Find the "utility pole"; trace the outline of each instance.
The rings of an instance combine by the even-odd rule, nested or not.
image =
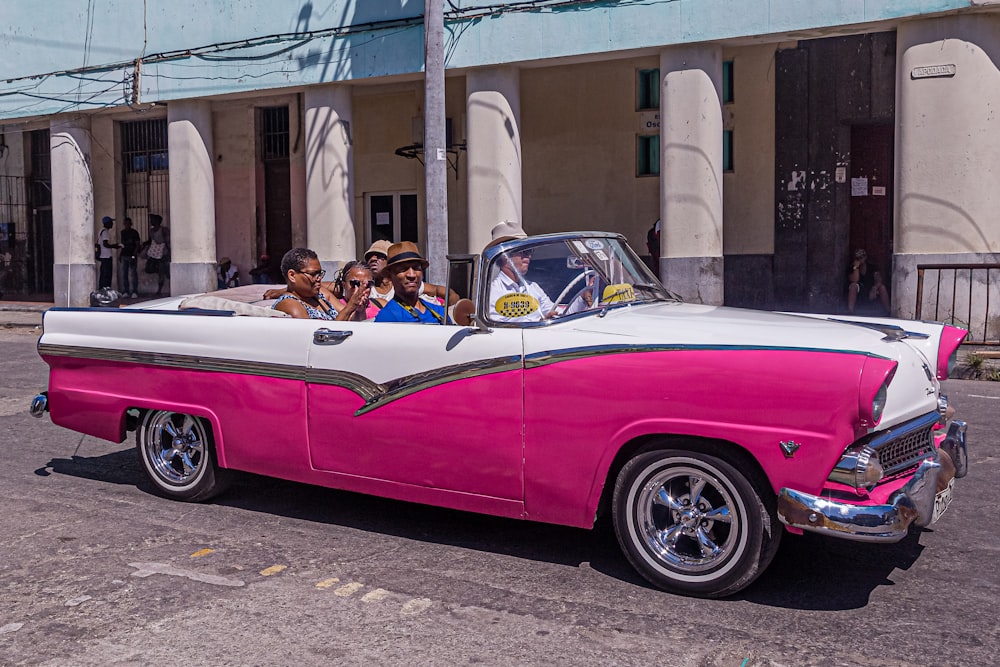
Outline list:
[[[425,216],[427,231],[426,253],[433,282],[443,285],[447,280],[447,254],[449,250],[448,233],[447,171],[448,167],[446,133],[443,0],[425,0],[425,67],[424,129],[425,195]]]

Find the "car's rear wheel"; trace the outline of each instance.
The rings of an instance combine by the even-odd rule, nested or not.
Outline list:
[[[668,591],[702,597],[724,597],[745,588],[767,567],[776,550],[782,533],[771,503],[764,502],[764,484],[744,475],[726,460],[700,451],[652,450],[636,456],[624,466],[617,478],[613,500],[613,516],[616,535],[627,558],[640,574],[656,586]]]
[[[143,469],[158,494],[173,499],[193,502],[206,500],[224,491],[229,483],[229,472],[219,468],[216,461],[210,426],[202,419],[186,414],[169,411],[156,410],[146,412],[141,418],[137,432],[137,453]]]

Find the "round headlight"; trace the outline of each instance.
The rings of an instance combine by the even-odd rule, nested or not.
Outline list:
[[[875,396],[872,403],[872,417],[875,425],[880,421],[886,404],[887,396],[887,384],[883,383],[880,387]]]
[[[853,448],[845,452],[829,476],[829,480],[847,485],[859,490],[865,489],[869,490],[881,480],[884,474],[877,451],[868,446]]]

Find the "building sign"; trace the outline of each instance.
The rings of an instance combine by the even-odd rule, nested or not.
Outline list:
[[[659,131],[660,125],[660,113],[657,111],[648,111],[639,113],[639,132],[646,134]]]
[[[916,67],[911,70],[911,79],[950,77],[955,76],[957,69],[955,64],[943,64],[941,65],[935,65]]]

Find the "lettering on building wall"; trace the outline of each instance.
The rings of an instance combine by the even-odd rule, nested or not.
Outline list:
[[[956,75],[957,67],[953,64],[943,64],[941,65],[935,65],[916,67],[911,70],[911,79],[950,77]]]
[[[660,126],[660,112],[642,112],[639,119],[640,121],[640,132],[647,133],[659,130]]]

